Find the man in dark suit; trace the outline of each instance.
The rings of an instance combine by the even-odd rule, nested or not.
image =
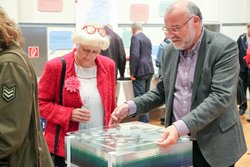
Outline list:
[[[163,29],[171,43],[166,47],[162,61],[162,76],[156,88],[141,96],[127,102],[116,108],[112,114],[109,126],[116,126],[122,119],[129,115],[135,115],[144,113],[165,103],[166,107],[165,114],[165,124],[166,128],[161,137],[156,143],[161,147],[167,147],[176,143],[180,136],[189,135],[193,143],[193,167],[232,167],[247,150],[241,122],[237,111],[236,96],[236,92],[239,74],[238,51],[236,42],[223,34],[209,31],[202,25],[202,15],[199,8],[193,3],[189,1],[177,1],[168,7],[164,19],[165,25]]]
[[[121,38],[117,33],[113,31],[110,25],[103,26],[106,31],[110,39],[110,43],[109,47],[105,50],[102,50],[100,54],[108,57],[114,60],[116,65],[116,77],[118,76],[118,70],[120,75],[119,79],[124,79],[125,68],[126,64],[126,56],[124,47],[123,42]]]
[[[154,72],[153,64],[151,55],[152,51],[152,45],[150,40],[142,31],[142,25],[137,22],[132,25],[131,29],[132,31],[132,35],[130,49],[130,60],[129,58],[130,66],[130,77],[132,81],[133,85],[134,95],[135,97],[140,96],[146,93],[150,88],[151,79]],[[142,114],[144,115],[140,115],[138,121],[145,122],[149,122],[149,114]]]
[[[248,87],[250,90],[250,75],[249,77],[250,72],[247,65],[246,61],[242,58],[245,56],[246,56],[246,52],[250,44],[250,22],[247,26],[247,33],[244,33],[240,35],[237,41],[238,46],[239,50],[239,54],[240,70],[240,78],[242,79],[245,93]],[[239,106],[239,111],[240,115],[244,115],[247,108],[247,101],[245,102]]]

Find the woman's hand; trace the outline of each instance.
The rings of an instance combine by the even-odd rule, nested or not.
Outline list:
[[[77,109],[73,109],[71,119],[71,121],[78,122],[86,123],[86,122],[90,121],[90,113],[88,109],[75,108]]]

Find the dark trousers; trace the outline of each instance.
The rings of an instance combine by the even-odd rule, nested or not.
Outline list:
[[[144,94],[150,89],[150,85],[152,77],[152,75],[147,75],[149,76],[146,76],[138,78],[131,83],[133,83],[133,87],[134,95],[135,97],[140,96]],[[145,122],[145,123],[149,122],[149,115],[148,113],[146,114],[140,115],[138,121]]]
[[[197,141],[193,141],[193,167],[211,167],[207,162],[203,156],[198,145]],[[234,167],[234,163],[233,165],[229,166],[230,167]],[[223,157],[224,156],[220,157],[223,158]]]
[[[60,156],[57,156],[57,155],[54,157],[54,154],[51,154],[52,158],[54,161],[55,165],[55,167],[66,167],[65,158]],[[54,160],[53,158],[54,158],[56,159]]]
[[[247,88],[250,88],[250,70],[247,70],[243,72],[240,72],[240,75],[239,75],[241,79],[243,82],[244,90],[246,94]],[[247,108],[247,100],[246,102],[240,105],[239,108],[240,109],[246,110]]]

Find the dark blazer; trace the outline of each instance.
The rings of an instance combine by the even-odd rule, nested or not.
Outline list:
[[[107,26],[104,26],[104,28],[106,31],[110,39],[110,44],[107,50],[102,50],[100,54],[108,57],[114,60],[115,61],[117,73],[119,69],[120,76],[123,78],[124,77],[126,62],[126,56],[124,47],[123,42],[120,36],[112,30]]]
[[[239,75],[238,50],[236,42],[222,34],[209,31],[210,30],[205,29],[199,52],[194,76],[192,97],[191,112],[181,118],[189,128],[191,137],[196,137],[198,144],[203,155],[210,165],[216,167],[226,167],[231,165],[237,161],[247,150],[240,119],[237,111],[236,96],[236,89]],[[150,91],[146,94],[140,97],[135,98],[134,100],[137,106],[137,114],[148,112],[148,111],[165,103],[166,104],[165,115],[166,126],[170,126],[173,113],[173,104],[174,92],[179,56],[179,51],[174,48],[172,44],[169,44],[164,51],[165,52],[162,61],[162,76],[156,88]]]
[[[137,78],[149,75],[153,75],[154,73],[154,69],[151,55],[152,51],[152,45],[150,40],[146,35],[141,32],[138,33],[132,36],[131,40],[130,51],[130,74]]]
[[[248,67],[246,61],[242,58],[245,56],[246,56],[247,47],[248,47],[247,41],[247,37],[246,35],[248,34],[244,33],[241,35],[240,35],[237,41],[238,46],[239,50],[239,54],[240,70],[242,72],[244,72],[248,70]]]

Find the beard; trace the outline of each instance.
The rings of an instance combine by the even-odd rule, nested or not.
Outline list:
[[[176,36],[171,39],[170,40],[173,45],[175,49],[180,50],[187,50],[191,48],[194,44],[195,33],[191,31],[192,32],[189,32],[187,36],[183,38]]]

